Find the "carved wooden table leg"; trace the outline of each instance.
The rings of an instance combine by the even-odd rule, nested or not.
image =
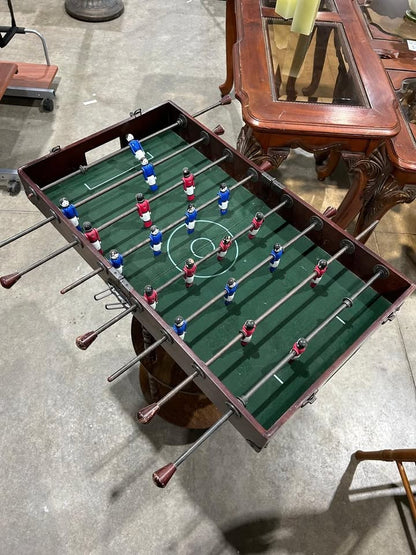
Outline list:
[[[263,166],[267,163],[276,168],[278,168],[288,156],[290,152],[290,147],[283,147],[272,149],[272,148],[265,152],[258,140],[254,137],[252,128],[246,124],[240,131],[237,141],[237,150],[252,161],[259,166]]]
[[[416,197],[416,185],[401,183],[397,180],[393,173],[393,167],[388,157],[386,147],[384,143],[372,153],[368,159],[364,159],[356,163],[354,170],[367,175],[366,182],[362,195],[362,206],[354,233],[358,234],[370,224],[376,220],[382,218],[387,211],[398,204],[412,202]]]
[[[191,382],[162,407],[158,413],[165,420],[176,425],[192,429],[205,429],[213,425],[221,416],[214,404],[207,398],[195,384]],[[149,404],[159,400],[178,384],[182,382],[187,376],[183,371],[162,347],[158,348],[141,361],[139,373],[141,389],[146,400]],[[135,353],[139,354],[154,341],[151,335],[141,325],[133,316],[131,328],[131,335]]]
[[[229,94],[233,86],[234,79],[233,68],[233,46],[237,39],[236,22],[234,7],[234,0],[227,0],[226,7],[226,79],[224,83],[219,86],[220,91],[222,96]]]
[[[338,145],[335,145],[329,149],[330,150],[326,149],[322,151],[314,151],[314,155],[316,164],[316,168],[317,176],[319,180],[323,180],[327,177],[332,174],[339,162],[341,155]]]

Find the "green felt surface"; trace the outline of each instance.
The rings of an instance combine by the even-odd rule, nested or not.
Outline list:
[[[352,295],[363,284],[359,278],[336,261],[331,264],[318,287],[313,290],[307,285],[258,325],[251,343],[242,348],[239,341],[209,367],[236,396],[244,394],[285,356],[298,338],[307,335],[339,306],[345,296]],[[239,286],[233,303],[227,307],[221,299],[189,323],[186,341],[203,361],[207,361],[221,348],[236,336],[247,318],[256,319],[312,272],[318,258],[329,258],[326,253],[303,236],[287,249],[276,272],[270,274],[267,263]],[[284,367],[250,398],[247,408],[267,430],[307,389],[391,304],[370,288],[357,298],[352,308],[345,310],[313,339],[300,359]],[[162,255],[155,258],[148,244],[125,258],[124,275],[141,295],[146,284],[150,283],[157,289],[180,272],[189,255],[197,260],[217,247],[225,232],[234,235],[249,225],[256,211],[261,210],[266,214],[270,209],[240,185],[232,194],[227,215],[220,216],[216,201],[199,213],[194,234],[188,235],[183,222],[163,235]],[[158,311],[170,326],[178,314],[186,318],[224,289],[227,279],[232,276],[237,279],[267,257],[276,241],[284,244],[299,232],[277,214],[268,217],[254,240],[248,240],[246,234],[234,242],[223,262],[218,262],[215,255],[199,266],[193,287],[186,289],[182,277],[160,293]],[[208,165],[209,161],[193,148],[155,167],[159,188],[155,193],[149,191],[141,175],[79,208],[80,222],[88,220],[96,227],[134,206],[136,192],[143,192],[151,204],[152,220],[161,230],[185,214],[187,201],[181,186],[152,203],[152,197],[181,180],[183,166],[187,166],[194,172]],[[63,195],[75,203],[141,168],[130,152],[126,151],[90,169],[86,174],[70,178],[47,192],[56,204]],[[135,212],[101,232],[102,245],[106,256],[113,247],[123,253],[149,237],[149,230],[143,229],[139,215]],[[215,166],[196,178],[196,207],[215,197],[220,183],[224,181],[231,187],[237,182]],[[145,151],[154,162],[187,144],[173,131],[145,142]]]

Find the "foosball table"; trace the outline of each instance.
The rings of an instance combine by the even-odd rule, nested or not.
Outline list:
[[[377,327],[391,319],[415,286],[362,243],[378,222],[354,238],[331,221],[331,213],[320,214],[268,173],[264,172],[220,138],[221,128],[212,132],[175,104],[167,102],[148,111],[132,113],[129,118],[66,147],[54,149],[51,153],[18,169],[27,197],[46,216],[40,223],[0,243],[0,247],[50,223],[67,239],[67,244],[24,269],[1,277],[2,287],[10,288],[29,271],[72,248],[92,267],[90,272],[62,289],[67,294],[98,274],[119,303],[120,311],[99,328],[79,336],[75,342],[80,349],[87,349],[102,332],[132,314],[132,342],[137,355],[106,379],[111,382],[139,364],[141,388],[148,405],[137,411],[138,421],[145,424],[157,414],[178,425],[207,430],[179,459],[152,473],[155,484],[163,488],[183,461],[223,424],[228,420],[255,450],[260,451],[295,411],[314,401],[318,391]],[[92,153],[117,141],[116,150],[89,163]]]

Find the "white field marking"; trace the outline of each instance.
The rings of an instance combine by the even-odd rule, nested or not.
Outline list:
[[[185,223],[177,227],[171,234],[168,239],[166,248],[169,259],[178,271],[182,271],[183,268],[178,265],[174,260],[171,254],[170,244],[172,238],[177,231],[185,227]],[[199,222],[203,223],[207,223],[219,226],[224,230],[232,237],[233,237],[232,233],[224,226],[220,223],[209,220],[197,220],[197,224]],[[226,267],[223,271],[209,275],[199,274],[195,274],[195,277],[206,279],[224,274],[229,270]],[[239,251],[238,244],[236,241],[234,243],[236,252],[234,258],[233,263],[237,260]],[[215,244],[211,239],[205,237],[203,238],[211,243],[213,247],[213,251],[216,249]],[[198,238],[192,241],[191,245],[195,242]],[[193,255],[193,251],[191,250],[191,251]]]
[[[339,316],[336,316],[336,317],[341,323],[345,325],[346,323],[346,322],[342,320]]]
[[[136,168],[135,166],[132,167],[104,181],[93,186],[88,185],[85,181],[84,184],[88,190],[93,190],[106,184],[115,179]]]
[[[193,246],[196,241],[203,240],[208,241],[210,244],[211,242],[212,250],[215,250],[215,243],[210,239],[206,237],[201,237],[193,240],[190,246],[191,253],[192,253],[195,258],[199,258],[201,259],[204,257],[200,255],[199,255],[194,252],[194,250]]]
[[[84,181],[84,184],[88,190],[93,190],[105,184],[114,179],[123,175],[131,170],[138,169],[140,169],[140,164],[137,165],[132,167],[103,182],[98,184],[94,186],[90,186],[86,183]],[[147,160],[151,160],[155,157],[149,152],[144,151],[146,152],[145,153]]]
[[[278,376],[274,374],[274,376],[282,385],[284,383]]]

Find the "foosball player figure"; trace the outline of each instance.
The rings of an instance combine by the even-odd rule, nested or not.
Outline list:
[[[256,328],[256,324],[255,324],[254,320],[246,320],[241,330],[240,331],[243,335],[243,336],[240,342],[242,346],[246,346],[251,340]]]
[[[294,344],[290,352],[295,354],[289,362],[291,362],[294,360],[298,359],[303,353],[305,351],[308,344],[307,340],[304,338],[299,338]]]
[[[319,283],[327,270],[327,261],[323,259],[320,259],[314,269],[316,276],[311,280],[310,285],[311,288],[315,288]]]
[[[188,258],[185,263],[185,265],[183,269],[186,288],[190,288],[193,284],[195,275],[197,268],[197,266],[192,258]]]
[[[162,240],[162,233],[157,226],[153,225],[150,229],[150,236],[149,234],[150,242],[150,246],[153,252],[154,256],[157,256],[161,254]]]
[[[135,139],[133,135],[131,134],[127,134],[126,139],[129,145],[131,151],[138,161],[141,162],[142,159],[145,158],[145,153],[139,140]]]
[[[264,222],[264,214],[261,212],[257,212],[253,219],[252,220],[250,229],[248,233],[248,237],[249,239],[253,239],[257,234],[260,228]]]
[[[194,231],[197,217],[197,211],[194,205],[190,203],[185,214],[186,219],[185,220],[185,225],[187,229],[187,233],[191,235]]]
[[[184,169],[183,167],[183,175],[182,179],[183,185],[183,189],[187,197],[188,202],[194,201],[195,197],[195,183],[194,176],[186,166]]]
[[[145,300],[149,305],[149,306],[155,310],[157,306],[158,300],[158,295],[156,290],[150,285],[146,285],[144,289],[144,293],[143,297]]]
[[[217,194],[218,198],[218,205],[220,210],[220,214],[223,215],[227,214],[230,195],[230,191],[225,183],[221,183],[220,188]]]
[[[224,258],[228,250],[231,246],[232,242],[231,236],[230,235],[226,235],[221,241],[219,247],[220,249],[217,254],[217,260],[221,262]]]
[[[136,196],[137,203],[136,205],[137,211],[140,217],[143,222],[144,228],[148,228],[152,226],[151,214],[149,201],[145,199],[143,193],[138,193]]]
[[[69,221],[80,231],[82,231],[81,227],[79,224],[79,216],[75,206],[69,202],[69,201],[66,197],[62,197],[59,202],[62,212]]]
[[[231,277],[227,281],[225,288],[224,302],[227,307],[233,301],[236,291],[238,287],[238,284],[235,278]]]
[[[269,264],[269,271],[272,273],[276,270],[279,264],[284,251],[283,252],[283,247],[278,243],[276,243],[273,248],[271,252],[271,258]]]
[[[110,258],[109,260],[112,266],[121,274],[123,273],[123,266],[124,262],[123,257],[117,250],[111,250],[110,254]]]
[[[100,252],[100,254],[103,254],[103,250],[102,250],[100,237],[98,232],[96,228],[93,228],[91,223],[87,221],[83,223],[83,225],[84,233],[89,242],[91,243],[94,248]]]
[[[178,336],[183,340],[184,340],[187,328],[187,323],[185,319],[181,316],[177,316],[174,323],[173,328],[173,329]]]
[[[143,158],[141,162],[142,166],[142,170],[143,176],[151,191],[156,191],[158,188],[157,183],[157,179],[155,174],[154,167],[146,158]]]

